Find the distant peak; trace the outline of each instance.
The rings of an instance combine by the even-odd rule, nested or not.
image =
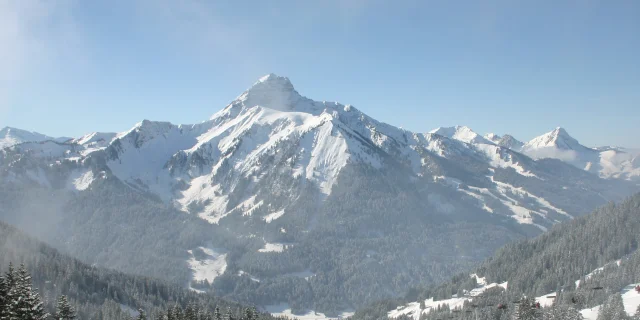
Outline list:
[[[518,140],[511,135],[507,134],[506,134],[502,136],[502,137],[498,142],[497,144],[502,147],[505,147],[514,150],[519,151],[524,145],[524,143]]]
[[[429,132],[430,133],[436,134],[468,143],[472,143],[491,144],[490,141],[474,132],[472,129],[466,126],[460,126],[458,125],[453,127],[440,127]]]
[[[495,143],[497,143],[502,137],[494,133],[488,133],[484,135],[484,139],[485,138]]]
[[[39,133],[26,130],[20,129],[13,127],[12,127],[7,126],[1,129],[0,128],[0,133],[4,135],[10,134],[25,135],[37,135],[41,136],[46,137],[45,135]]]
[[[553,138],[558,139],[573,139],[566,130],[562,127],[556,127],[555,129],[547,134]]]
[[[7,126],[1,129],[0,130],[1,133],[7,133],[12,131],[16,131],[20,132],[21,131],[26,131],[24,130],[23,130]]]
[[[457,126],[447,127],[439,127],[435,129],[430,131],[429,133],[433,133],[438,134],[452,138],[451,137],[454,135],[459,132],[474,132],[469,127],[456,125]]]
[[[555,129],[540,136],[533,139],[526,144],[526,148],[531,149],[552,147],[569,150],[575,150],[588,149],[580,144],[577,140],[572,137],[564,128],[560,127],[556,127]]]
[[[557,127],[551,132],[554,134],[558,136],[569,136],[568,132],[563,128],[561,127]]]

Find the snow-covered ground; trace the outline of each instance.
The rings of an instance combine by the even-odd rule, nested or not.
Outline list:
[[[72,190],[76,190],[81,191],[87,189],[95,179],[93,173],[91,169],[87,169],[83,170],[77,170],[72,173],[69,180],[68,188]]]
[[[290,246],[294,245],[293,244],[287,243],[265,243],[264,247],[258,250],[258,252],[282,252]]]
[[[621,293],[625,310],[629,316],[634,315],[637,309],[640,304],[640,293],[636,292],[635,289],[636,286],[640,285],[640,283],[636,283],[634,284],[630,284],[623,289]],[[601,306],[597,306],[593,308],[585,309],[580,311],[583,316],[585,320],[597,320],[598,313]]]
[[[264,308],[266,312],[268,312],[275,316],[285,316],[292,319],[295,318],[301,320],[320,320],[341,319],[345,319],[353,315],[356,312],[352,310],[346,310],[341,313],[338,317],[328,317],[324,314],[315,312],[313,310],[309,310],[303,314],[293,314],[288,304],[283,303],[276,305],[271,305]]]
[[[283,210],[279,210],[279,211],[271,213],[264,217],[264,220],[267,222],[265,223],[269,223],[281,217],[286,212]]]
[[[541,307],[548,307],[552,306],[555,300],[556,294],[556,292],[552,292],[545,295],[537,297],[535,299],[536,302],[540,303]]]
[[[479,287],[468,292],[462,297],[453,297],[449,299],[433,301],[435,300],[431,298],[424,301],[425,309],[420,309],[420,302],[412,302],[403,306],[399,306],[396,310],[393,310],[388,313],[388,317],[393,319],[403,315],[406,315],[416,320],[419,320],[421,314],[426,314],[441,305],[448,305],[450,309],[461,308],[466,301],[471,301],[472,298],[477,296],[489,289],[498,286],[507,289],[508,285],[508,281],[500,284],[496,283],[486,284],[486,278],[480,277],[476,274],[471,274],[470,276],[475,279],[479,286]]]
[[[197,249],[200,250],[204,253],[204,258],[197,254],[194,255],[193,250],[187,250],[191,256],[187,261],[193,272],[192,279],[198,281],[206,280],[210,283],[212,283],[216,277],[220,276],[225,272],[227,267],[226,256],[227,255],[226,250],[220,249],[215,249],[200,247]]]
[[[585,309],[581,310],[580,312],[585,320],[596,320],[599,312],[600,306],[597,306],[593,308]]]
[[[431,298],[424,301],[425,309],[420,310],[420,302],[412,302],[403,306],[399,306],[388,313],[388,317],[392,319],[402,315],[406,315],[414,319],[419,320],[421,314],[426,314],[441,305],[448,305],[450,309],[461,308],[466,301],[470,301],[474,297],[493,287],[500,286],[507,290],[508,282],[499,284],[495,283],[487,284],[486,278],[472,273],[470,277],[475,278],[478,285],[478,287],[468,292],[462,297],[453,296],[449,299],[435,301]],[[622,292],[623,301],[627,312],[630,315],[634,314],[640,302],[640,295],[634,289],[637,284],[629,284]],[[542,307],[549,307],[553,305],[556,296],[556,292],[552,292],[535,298],[535,301],[540,303]],[[599,308],[599,306],[590,309],[586,309],[581,311],[586,320],[596,320]],[[607,264],[604,266],[596,269],[585,276],[587,279],[595,274],[604,270],[606,266],[615,264],[619,267],[623,260],[618,260]],[[578,279],[576,286],[580,283]]]

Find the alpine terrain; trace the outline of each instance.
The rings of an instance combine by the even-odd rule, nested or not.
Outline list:
[[[176,282],[195,291],[210,291],[236,301],[256,304],[276,314],[320,312],[333,317],[382,299],[403,296],[409,286],[437,284],[485,259],[509,241],[536,236],[560,222],[571,220],[611,201],[618,201],[639,190],[640,162],[638,156],[619,148],[596,149],[584,147],[560,128],[524,144],[511,136],[481,135],[464,126],[441,128],[425,133],[412,132],[375,120],[351,105],[309,99],[297,93],[289,79],[269,73],[208,120],[191,126],[144,120],[124,133],[92,133],[76,139],[55,139],[10,128],[0,131],[0,218],[36,236],[56,248],[90,264]],[[491,276],[496,282],[510,280]]]
[[[442,319],[447,318],[510,319],[517,315],[518,319],[579,319],[630,319],[640,317],[640,254],[638,250],[640,221],[640,193],[618,204],[609,204],[595,210],[592,214],[555,226],[549,231],[533,239],[519,241],[509,244],[468,273],[461,273],[441,285],[410,290],[404,302],[392,301],[379,302],[357,312],[353,319]]]

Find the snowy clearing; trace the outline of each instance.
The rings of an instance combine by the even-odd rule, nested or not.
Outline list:
[[[226,250],[222,249],[214,249],[202,247],[197,248],[200,252],[194,254],[194,250],[187,250],[191,256],[187,262],[192,270],[193,271],[193,275],[192,279],[196,281],[201,281],[206,280],[210,283],[212,283],[216,277],[222,275],[225,271],[227,266],[226,257]]]
[[[448,305],[450,309],[461,308],[466,301],[471,301],[472,298],[478,296],[488,289],[499,286],[505,289],[508,287],[508,281],[500,284],[496,283],[486,284],[486,278],[480,277],[476,274],[471,274],[470,277],[475,278],[480,286],[466,293],[464,297],[453,297],[449,299],[435,301],[431,298],[425,300],[425,309],[421,310],[419,302],[413,302],[403,306],[400,306],[395,310],[390,311],[387,316],[390,318],[396,318],[405,315],[411,317],[416,320],[419,320],[421,314],[426,314],[441,305]]]
[[[352,310],[346,310],[341,313],[338,317],[328,317],[322,313],[318,313],[312,310],[308,310],[305,314],[293,314],[289,305],[285,303],[280,303],[282,304],[266,306],[265,311],[270,313],[274,316],[284,316],[301,320],[320,320],[341,319],[345,319],[353,315],[356,312]]]
[[[629,316],[634,315],[637,309],[640,304],[640,294],[634,290],[636,286],[640,285],[640,283],[636,283],[627,285],[621,292],[623,303],[625,310]],[[597,320],[599,310],[601,306],[597,306],[593,308],[585,309],[580,311],[583,316],[585,320]]]
[[[258,252],[282,252],[290,246],[294,245],[293,244],[287,243],[265,243],[264,247],[258,250]]]

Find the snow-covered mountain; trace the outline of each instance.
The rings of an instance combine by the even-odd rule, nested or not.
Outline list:
[[[276,288],[308,292],[299,296],[281,295],[251,296],[254,300],[275,305],[284,302],[334,314],[383,297],[403,294],[408,282],[433,283],[491,254],[498,247],[515,238],[538,234],[556,223],[588,212],[598,205],[624,197],[638,188],[625,180],[605,179],[557,160],[532,158],[518,151],[519,142],[512,137],[483,137],[467,127],[439,128],[428,133],[415,133],[377,121],[350,105],[309,99],[299,94],[288,79],[272,74],[265,76],[206,121],[191,126],[144,120],[122,133],[94,133],[64,143],[57,141],[23,142],[0,151],[0,185],[24,189],[23,195],[47,187],[90,199],[91,209],[71,201],[77,212],[91,210],[100,222],[83,228],[105,228],[110,201],[124,201],[113,194],[124,185],[131,191],[210,223],[220,238],[166,251],[186,254],[184,268],[192,268],[196,280],[204,279],[221,293],[244,299],[246,291],[267,293]],[[96,253],[83,251],[86,257],[98,260],[119,248],[105,247]],[[67,233],[54,238],[67,247],[75,243]],[[125,232],[121,221],[111,221],[110,232]],[[143,265],[144,271],[152,273],[158,269]],[[30,208],[26,202],[13,205],[17,208]],[[104,243],[96,237],[96,245],[120,245]],[[152,225],[160,222],[131,220]],[[148,238],[160,236],[154,232]]]
[[[0,149],[22,143],[27,142],[38,142],[51,140],[52,141],[60,142],[64,142],[70,139],[65,137],[57,138],[50,137],[36,132],[32,132],[24,130],[8,127],[6,127],[0,130]]]
[[[575,138],[571,137],[565,129],[558,127],[552,131],[535,138],[525,144],[521,149],[522,152],[535,159],[546,158],[553,158],[562,160],[584,170],[598,174],[602,177],[607,178],[636,179],[640,179],[640,161],[637,154],[626,151],[622,148],[609,147],[591,148],[581,145]]]
[[[518,140],[512,136],[507,134],[502,136],[497,135],[493,133],[487,133],[484,137],[492,142],[497,145],[517,151],[521,151],[521,150],[524,145],[524,143]]]
[[[213,223],[235,211],[251,211],[266,204],[265,216],[280,217],[287,204],[278,206],[264,202],[261,182],[268,175],[284,176],[301,186],[306,184],[318,190],[321,199],[329,196],[342,170],[348,165],[365,165],[377,169],[401,166],[407,170],[407,174],[454,187],[463,195],[479,201],[478,206],[488,213],[502,212],[519,223],[532,224],[544,229],[559,218],[549,214],[570,217],[567,211],[517,185],[496,181],[495,169],[512,170],[522,178],[533,178],[537,181],[549,181],[539,164],[507,147],[520,143],[510,136],[486,138],[463,126],[436,129],[426,134],[414,133],[379,122],[350,105],[314,101],[300,95],[287,78],[271,74],[262,78],[225,108],[212,116],[210,120],[194,125],[182,125],[144,120],[128,131],[120,133],[93,133],[65,143],[24,143],[14,149],[33,154],[84,162],[98,151],[107,152],[106,165],[113,176],[139,190],[149,192],[185,211],[197,207],[199,216]],[[553,146],[586,150],[559,128],[551,135],[538,138],[526,145],[526,151]],[[475,162],[474,175],[485,183],[469,183],[464,176],[469,169],[449,168],[450,174],[443,170],[454,162]],[[90,180],[88,171],[70,175],[77,180],[79,176],[83,183],[70,182],[66,185],[85,187]],[[436,201],[435,206],[445,211],[450,205]],[[530,203],[521,203],[518,197],[539,199]],[[40,176],[39,182],[49,186]]]

